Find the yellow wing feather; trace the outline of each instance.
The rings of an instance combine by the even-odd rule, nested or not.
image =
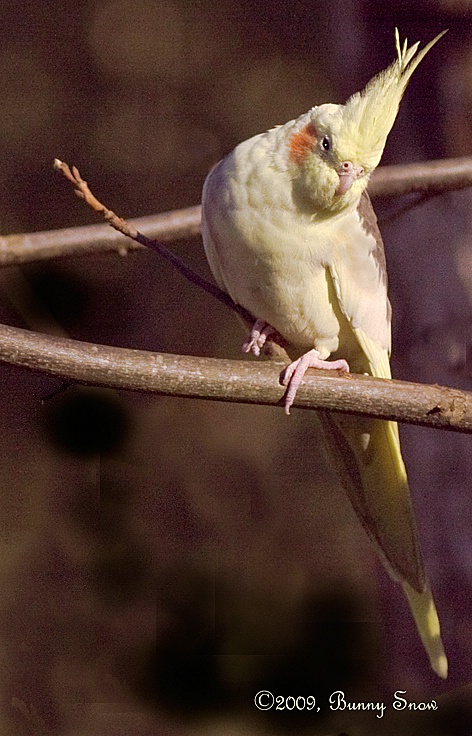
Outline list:
[[[447,678],[447,660],[441,639],[438,615],[423,565],[418,543],[406,470],[402,457],[397,423],[347,415],[321,414],[321,420],[327,445],[345,490],[358,517],[371,540],[379,556],[392,577],[401,583],[432,668],[442,678]],[[361,327],[353,328],[348,315],[344,313],[342,297],[344,284],[340,282],[339,274],[332,271],[335,298],[344,317],[340,322],[342,332],[351,331],[363,353],[355,357],[357,368],[379,378],[390,379],[391,375],[388,350],[367,335]],[[344,342],[352,345],[352,337],[344,335]]]

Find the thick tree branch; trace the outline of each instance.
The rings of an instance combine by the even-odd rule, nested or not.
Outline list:
[[[254,362],[171,355],[97,345],[30,332],[26,330],[0,325],[0,359],[5,362],[79,382],[122,389],[155,393],[165,395],[267,405],[280,405],[285,390],[278,381],[284,365],[273,361]],[[325,371],[311,371],[305,378],[295,400],[296,407],[337,411],[371,416],[472,434],[472,393],[439,386],[432,386],[361,376],[337,376]]]
[[[12,327],[0,326],[0,360],[74,381],[123,389],[154,392],[159,394],[272,405],[280,404],[285,390],[278,381],[284,365],[273,362],[259,363],[167,355],[88,344],[58,337],[46,336]],[[472,393],[441,387],[382,380],[364,376],[336,376],[320,370],[304,381],[297,395],[295,406],[365,415],[463,432],[472,433]],[[208,291],[249,322],[253,317],[232,303],[224,293],[195,273],[162,243],[150,240],[140,229],[159,234],[161,239],[170,239],[198,232],[200,225],[199,207],[127,223],[99,202],[76,170],[58,162],[57,166],[73,184],[77,192],[116,229],[134,239],[137,244],[153,248],[169,261],[187,278]],[[22,236],[10,236],[0,241],[0,263],[16,263],[61,255],[73,255],[100,250],[116,250],[123,252],[136,245],[107,228],[96,226]],[[373,192],[383,196],[392,192],[423,191],[430,193],[468,186],[472,183],[472,160],[441,162],[380,170],[372,185]]]
[[[43,260],[59,257],[85,255],[93,253],[114,251],[125,255],[128,250],[141,248],[140,244],[129,240],[105,225],[95,225],[0,237],[0,266]],[[374,172],[368,189],[372,197],[398,196],[414,192],[426,192],[430,195],[472,187],[472,158],[458,158],[412,164],[381,167]],[[145,236],[166,241],[192,236],[200,232],[201,217],[200,206],[130,220],[129,224]]]

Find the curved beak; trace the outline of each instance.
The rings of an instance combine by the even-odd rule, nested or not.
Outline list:
[[[344,161],[337,172],[339,177],[339,185],[335,192],[335,196],[340,196],[346,193],[357,179],[364,175],[364,169],[360,166],[356,166],[350,161]]]

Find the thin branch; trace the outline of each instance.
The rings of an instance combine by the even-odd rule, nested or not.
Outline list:
[[[369,184],[369,192],[372,197],[394,197],[416,192],[426,193],[432,195],[468,188],[472,186],[472,157],[463,157],[381,167],[375,171]]]
[[[130,240],[104,224],[98,224],[22,234],[0,236],[0,266],[6,266],[61,257],[82,256],[113,251],[123,256],[129,251],[143,248],[140,244]],[[192,207],[129,220],[130,224],[142,233],[150,237],[156,237],[164,241],[170,241],[193,236],[200,232],[201,210],[200,205]]]
[[[285,390],[280,384],[280,375],[285,365],[272,362],[259,363],[168,355],[89,344],[63,338],[43,335],[12,327],[0,326],[0,360],[74,381],[129,390],[154,392],[159,394],[258,404],[277,405],[281,403]],[[472,432],[472,393],[453,389],[358,376],[338,377],[323,371],[316,371],[304,381],[297,395],[295,406],[371,416],[463,432]],[[78,172],[58,162],[58,166],[83,198],[113,226],[142,245],[153,248],[175,265],[183,275],[212,293],[234,310],[235,306],[225,294],[222,299],[218,289],[195,274],[161,243],[155,243],[137,230],[136,223],[127,223],[98,201]],[[170,213],[158,218],[161,223],[165,217],[167,222],[161,229],[161,237],[169,238],[198,229],[198,208],[194,208],[190,217],[188,213]],[[389,188],[388,180],[399,183],[392,166],[379,190],[382,194]],[[18,247],[15,258],[10,257],[9,263],[33,259],[24,257],[24,240]],[[76,238],[82,238],[85,230],[103,233],[103,227],[74,229]],[[71,249],[74,254],[94,250],[90,239],[83,249]],[[246,321],[253,317],[243,310],[236,309]],[[56,240],[56,254],[66,251],[60,249]],[[101,249],[110,249],[109,241]]]
[[[5,362],[79,382],[135,391],[150,392],[164,395],[266,405],[280,405],[285,389],[279,382],[281,372],[285,365],[274,361],[239,361],[163,354],[91,344],[58,337],[48,336],[0,324],[0,359]],[[297,394],[295,405],[301,408],[318,409],[365,415],[472,434],[472,393],[445,387],[378,379],[366,376],[337,376],[325,371],[311,371],[306,376]]]
[[[43,260],[59,257],[75,256],[114,251],[123,254],[142,247],[139,243],[131,241],[104,225],[93,225],[25,234],[17,234],[0,237],[0,266]],[[414,192],[426,192],[434,194],[463,189],[472,186],[472,158],[458,158],[412,164],[381,167],[374,172],[368,189],[372,197],[398,196]],[[185,209],[129,220],[129,224],[145,236],[167,241],[194,236],[200,232],[201,220],[201,209],[198,205]]]
[[[392,211],[387,215],[384,215],[378,220],[381,227],[396,220],[403,215],[412,210],[417,208],[423,204],[430,201],[435,197],[440,195],[436,193],[432,194],[424,192],[423,193],[417,192],[415,197],[403,203]]]
[[[55,169],[61,172],[69,182],[73,184],[76,194],[81,198],[94,210],[103,216],[111,227],[142,245],[158,252],[160,256],[173,265],[179,273],[192,283],[197,285],[237,314],[251,327],[255,323],[255,318],[250,312],[240,305],[235,303],[228,294],[193,270],[181,259],[161,242],[147,237],[139,232],[131,225],[100,202],[91,191],[86,181],[82,179],[79,171],[75,166],[71,169],[68,164],[56,159],[54,163]],[[281,354],[287,342],[281,336],[273,332],[266,344],[265,353],[274,357]]]
[[[82,178],[78,169],[74,166],[70,168],[67,163],[55,159],[54,168],[62,173],[69,182],[73,184],[76,194],[81,198],[94,210],[103,216],[112,228],[140,244],[157,252],[190,282],[198,286],[220,301],[226,306],[237,313],[246,321],[252,324],[254,320],[253,316],[242,307],[234,303],[229,295],[191,269],[187,264],[161,242],[147,237],[141,233],[132,225],[117,215],[99,201],[91,191],[86,181]]]

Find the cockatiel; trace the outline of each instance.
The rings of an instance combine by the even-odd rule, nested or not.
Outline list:
[[[242,350],[258,355],[269,333],[275,330],[291,345],[291,357],[300,356],[285,371],[287,414],[306,369],[312,367],[362,373],[390,379],[391,318],[383,243],[366,189],[370,175],[378,165],[404,93],[415,69],[443,34],[438,35],[418,53],[419,44],[400,46],[399,31],[395,31],[397,59],[368,83],[364,90],[351,96],[345,104],[323,104],[289,122],[241,143],[211,171],[205,182],[202,202],[204,247],[217,284],[258,319]],[[400,449],[398,426],[393,422],[340,414],[321,413],[327,443],[351,503],[386,568],[403,587],[432,667],[440,677],[447,677],[447,661],[441,640],[439,621],[419,550],[406,472]]]

